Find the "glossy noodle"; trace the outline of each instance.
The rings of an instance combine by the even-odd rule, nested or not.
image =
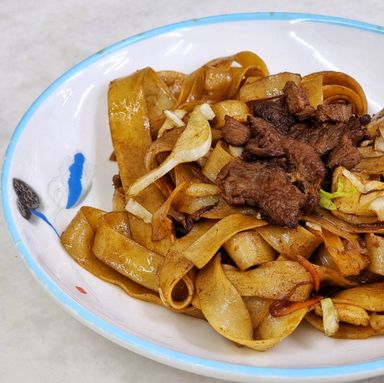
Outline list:
[[[206,320],[215,331],[230,341],[257,351],[265,351],[289,337],[304,320],[328,336],[347,339],[361,339],[384,333],[384,181],[384,126],[382,114],[369,119],[365,93],[356,80],[343,72],[323,71],[304,75],[288,72],[270,74],[262,58],[252,52],[244,51],[230,56],[214,59],[189,74],[168,70],[156,71],[149,67],[111,82],[108,93],[109,126],[117,165],[111,192],[112,212],[85,206],[80,209],[61,236],[62,246],[78,264],[102,280],[116,285],[132,297],[163,306],[173,311]],[[296,130],[316,119],[320,128],[335,129],[343,124],[351,130],[364,129],[365,134],[356,139],[346,133],[337,140],[350,147],[352,165],[339,165],[340,153],[321,154],[328,172],[319,182],[320,194],[311,194],[317,181],[301,177],[300,168],[284,141],[287,134],[272,113],[266,117],[263,112],[277,109]],[[301,214],[285,224],[267,213],[275,208],[259,196],[264,187],[263,183],[253,189],[252,182],[259,172],[277,168],[278,177],[308,200],[297,204]],[[257,161],[263,164],[248,181],[226,182],[235,164],[257,165]],[[256,134],[272,124],[279,132],[264,141]],[[299,106],[289,104],[289,87],[297,90]],[[292,204],[288,190],[275,207]],[[283,141],[282,152],[274,152],[278,146],[267,143]],[[322,137],[318,136],[316,144],[309,135],[305,144],[317,145]],[[229,188],[236,188],[238,194],[228,195]],[[349,113],[348,118],[333,111]],[[272,200],[275,190],[268,189]]]

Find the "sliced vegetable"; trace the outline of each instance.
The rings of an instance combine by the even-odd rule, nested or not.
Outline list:
[[[321,226],[315,223],[307,222],[306,221],[305,226],[306,226],[310,229],[315,231],[322,232],[322,230]]]
[[[238,147],[230,145],[229,145],[228,149],[231,155],[235,157],[240,157],[242,154],[244,148],[242,147]]]
[[[141,219],[146,223],[148,223],[148,224],[152,222],[152,214],[142,205],[132,198],[130,198],[127,203],[125,209],[130,213]]]
[[[346,177],[352,184],[360,193],[365,194],[375,190],[384,190],[384,183],[379,181],[366,181],[364,180],[359,176],[353,173],[346,169],[343,169],[342,173],[344,177]]]
[[[185,126],[185,124],[182,120],[182,119],[185,115],[187,113],[186,111],[181,109],[178,109],[174,112],[167,110],[165,110],[164,113],[166,116],[168,118],[174,122],[174,123],[177,127],[181,127]]]
[[[200,106],[198,106],[193,111],[186,127],[178,139],[171,153],[163,163],[157,168],[147,173],[135,181],[129,188],[127,195],[132,196],[136,195],[139,193],[158,179],[167,173],[180,163],[196,161],[198,159],[204,156],[209,150],[211,145],[212,139],[211,129],[207,118],[204,116]]]
[[[215,118],[215,114],[211,107],[208,103],[205,103],[200,106],[200,110],[201,112],[207,120],[211,120]]]
[[[325,335],[330,336],[332,336],[338,331],[339,327],[339,320],[337,311],[333,302],[331,298],[325,298],[320,301],[323,315],[323,321],[324,331]]]
[[[188,112],[182,109],[176,109],[174,112],[167,110],[164,111],[164,113],[167,117],[158,132],[157,138],[159,138],[163,135],[165,131],[173,129],[175,127],[181,127],[185,126],[185,124],[182,119],[186,114]]]
[[[332,193],[325,191],[322,189],[320,189],[320,206],[328,210],[336,210],[336,206],[332,201],[332,199],[343,197],[349,197],[357,193],[355,187],[348,191],[344,191],[344,182],[343,178],[339,178],[338,181],[337,185],[337,189],[336,191]]]

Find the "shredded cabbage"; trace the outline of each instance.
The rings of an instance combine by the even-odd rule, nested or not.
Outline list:
[[[340,177],[337,184],[337,189],[336,191],[332,193],[325,191],[322,189],[320,189],[320,206],[328,210],[336,210],[336,206],[332,200],[336,198],[344,197],[348,197],[354,195],[357,191],[355,187],[353,186],[350,191],[346,192],[345,190],[344,192],[344,180]]]
[[[331,298],[325,298],[320,301],[322,310],[323,318],[324,333],[328,336],[332,336],[338,331],[339,327],[339,320],[337,311]]]
[[[365,194],[375,190],[383,190],[384,188],[384,183],[382,182],[373,180],[369,181],[363,181],[360,177],[346,169],[345,170],[344,168],[342,173],[360,193]]]

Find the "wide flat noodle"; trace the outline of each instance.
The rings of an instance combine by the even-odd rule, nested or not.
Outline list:
[[[310,78],[308,78],[304,77],[301,82],[301,86],[306,92],[308,96],[310,103],[311,106],[315,108],[320,104],[323,104],[323,89],[322,82],[323,84],[323,79],[322,75],[317,75],[319,76],[314,76]]]
[[[113,215],[116,213],[106,213],[101,210],[85,206],[80,209],[61,236],[60,240],[64,248],[70,256],[86,270],[100,279],[109,283],[116,285],[126,292],[131,297],[145,301],[162,305],[163,303],[159,296],[156,292],[145,287],[113,269],[96,257],[92,249],[95,237],[95,233],[98,229],[104,217]],[[115,223],[120,222],[121,223],[113,226],[119,235],[128,236],[128,228],[126,225],[126,218],[121,219],[127,212],[120,212],[112,219]],[[170,309],[177,312],[195,317],[200,319],[204,318],[201,312],[198,308],[190,306],[177,310]]]
[[[216,102],[228,99],[235,98],[239,88],[248,76],[252,76],[263,77],[269,74],[267,66],[261,58],[253,52],[243,51],[231,56],[223,57],[212,60],[185,77],[183,81],[177,102],[176,107],[191,110],[196,103],[204,101]],[[241,67],[234,67],[235,64]]]
[[[228,94],[228,98],[234,98],[237,96],[239,89],[244,82],[250,77],[256,78],[260,78],[270,75],[267,67],[263,60],[257,55],[255,53],[248,51],[238,52],[234,57],[234,61],[242,66],[238,68],[231,66],[232,82]]]
[[[249,268],[266,262],[273,261],[276,257],[277,253],[261,236],[256,230],[251,230],[238,233],[225,242],[223,246],[228,254],[235,263],[239,269],[243,271]]]
[[[165,305],[177,310],[184,308],[191,304],[195,291],[194,283],[188,275],[189,272],[193,269],[194,265],[191,261],[184,257],[184,250],[192,244],[214,225],[214,221],[206,222],[197,223],[189,233],[175,242],[164,259],[159,271],[160,295]],[[184,283],[188,294],[183,297],[175,297],[174,293],[176,286]]]
[[[343,242],[339,236],[324,229],[321,233],[322,237],[324,240],[324,244],[333,263],[343,276],[357,275],[365,268],[369,265],[369,259],[363,252],[358,241],[359,241],[359,237],[355,236],[354,240],[346,241]]]
[[[296,228],[289,228],[270,225],[257,229],[257,231],[269,245],[273,248],[280,254],[289,259],[296,260],[298,255],[300,255],[305,258],[308,258],[319,245],[322,241],[321,237],[312,233],[300,225]]]
[[[234,157],[224,149],[222,141],[219,141],[214,148],[210,153],[204,166],[202,172],[210,181],[215,182],[218,175],[221,169],[228,163],[234,159]]]
[[[352,172],[363,173],[363,174],[374,175],[380,175],[384,174],[384,155],[379,157],[363,158],[352,170]]]
[[[128,212],[121,212],[119,213],[109,213],[103,216],[96,232],[92,249],[97,258],[120,273],[126,276],[141,285],[157,292],[159,286],[158,277],[158,271],[163,257],[147,249],[121,233],[120,228],[128,223]]]
[[[384,238],[380,236],[370,233],[364,235],[364,237],[367,249],[368,255],[370,261],[369,268],[372,272],[380,275],[384,275]]]
[[[188,184],[186,183],[182,183],[174,189],[165,202],[161,206],[153,215],[152,222],[152,239],[155,241],[161,240],[172,234],[173,230],[173,222],[168,216],[173,200],[182,192],[187,188]]]
[[[105,212],[89,207],[82,207],[73,219],[61,236],[61,242],[64,248],[70,256],[84,268],[97,277],[105,281],[116,285],[123,289],[130,296],[146,301],[161,304],[161,300],[157,294],[149,289],[140,285],[108,266],[99,260],[92,251],[92,247],[96,230]]]
[[[166,84],[158,74],[157,72],[150,68],[145,68],[142,86],[145,98],[147,112],[150,124],[151,133],[153,137],[155,137],[164,120],[164,110],[174,109],[176,99]]]
[[[233,214],[221,220],[213,226],[184,251],[184,257],[190,260],[199,268],[201,268],[209,262],[209,261],[226,241],[234,235],[239,232],[263,226],[267,224],[265,221],[257,219],[257,218],[240,214]]]
[[[108,95],[110,129],[113,144],[119,168],[121,180],[125,193],[134,181],[145,173],[144,159],[148,146],[152,144],[143,83],[148,70],[144,69],[130,76],[111,82]],[[146,224],[140,219],[130,214],[129,219],[132,239],[147,248],[161,255],[165,255],[171,244],[170,236],[160,241],[152,241],[152,229],[150,224]],[[165,201],[160,191],[152,184],[139,195],[134,198],[149,211],[153,214],[160,206]]]
[[[340,323],[338,331],[332,335],[333,338],[346,339],[365,339],[375,335],[381,334],[377,332],[370,326],[357,326],[346,323]],[[315,314],[311,312],[306,315],[305,318],[307,322],[320,331],[324,333],[323,319]]]
[[[220,188],[215,184],[218,173],[226,163],[241,155],[242,147],[228,147],[221,130],[226,114],[246,123],[249,112],[248,101],[268,99],[283,95],[287,81],[292,81],[303,88],[313,108],[321,104],[340,103],[352,104],[354,114],[366,114],[367,106],[365,94],[355,79],[341,72],[325,71],[310,74],[302,78],[300,74],[284,72],[270,76],[264,61],[253,52],[246,51],[209,61],[190,74],[172,71],[157,72],[148,67],[110,83],[108,99],[110,128],[119,175],[114,177],[113,213],[85,207],[80,210],[61,237],[64,248],[76,261],[93,274],[124,289],[131,296],[166,306],[170,310],[206,318],[214,329],[231,341],[258,351],[267,350],[292,333],[305,316],[317,328],[324,332],[322,314],[324,309],[325,332],[330,335],[329,314],[325,301],[332,304],[335,321],[341,324],[334,337],[363,338],[384,332],[384,281],[384,266],[380,234],[384,234],[384,221],[380,222],[370,204],[380,196],[374,192],[335,200],[336,214],[318,208],[310,215],[302,217],[301,225],[294,229],[270,225],[261,219],[257,207],[230,207],[220,195]],[[163,167],[162,177],[146,188],[136,189],[131,186],[162,164],[193,120],[196,133],[203,122],[207,138],[201,146],[194,146],[196,135],[191,134],[185,142],[191,156],[183,157],[182,165]],[[380,141],[376,139],[374,149],[372,139],[360,150],[364,159],[351,171],[368,180],[378,180],[384,172],[384,156],[379,153]],[[125,205],[132,201],[147,211],[151,225],[125,211]],[[334,176],[333,192],[338,190],[338,178]],[[368,126],[378,136],[378,126],[372,129]],[[355,210],[350,207],[356,202]]]
[[[384,233],[384,222],[378,222],[374,224],[368,224],[352,225],[336,217],[326,210],[324,209],[317,208],[315,212],[310,215],[304,215],[303,218],[305,220],[318,225],[325,228],[329,231],[335,234],[352,242],[355,240],[356,236],[352,234],[367,233]]]
[[[247,102],[256,100],[267,99],[272,97],[281,96],[285,85],[288,81],[293,81],[296,85],[300,85],[301,80],[301,76],[299,74],[287,72],[282,72],[277,74],[262,78],[250,83],[246,84],[242,86],[239,92],[239,99],[242,101]]]
[[[360,115],[367,113],[367,100],[364,92],[359,83],[352,77],[342,72],[334,71],[322,71],[309,74],[303,77],[303,81],[308,81],[320,76],[322,79],[324,98],[324,104],[342,102],[349,103],[352,105],[354,113]]]
[[[339,320],[339,322],[343,322],[355,325],[356,326],[368,326],[370,321],[370,317],[366,310],[358,306],[348,304],[338,303],[334,303],[334,306],[337,312],[337,316]],[[322,316],[323,314],[322,308],[320,304],[317,304],[314,311],[317,315]]]
[[[267,316],[269,313],[269,307],[273,301],[269,299],[260,298],[253,296],[251,297],[242,297],[243,300],[249,312],[254,330],[257,329]]]
[[[343,303],[355,305],[364,308],[365,310],[377,312],[384,312],[384,282],[377,282],[379,283],[374,283],[358,286],[338,292],[332,297],[336,303]]]
[[[225,274],[228,279],[237,290],[241,296],[255,296],[260,298],[278,300],[301,301],[307,299],[313,289],[311,277],[307,270],[297,262],[291,261],[272,261],[263,264],[252,270],[242,272],[234,269],[224,269]],[[291,296],[287,297],[290,292]]]
[[[259,327],[259,334],[260,340],[254,340],[253,335],[253,326],[249,311],[237,290],[226,277],[220,263],[220,258],[216,255],[199,273],[196,280],[196,286],[202,312],[212,327],[220,334],[230,340],[238,344],[243,345],[258,351],[266,351],[281,341],[295,330],[307,312],[307,309],[301,309],[283,317],[275,318],[268,314]]]
[[[170,71],[164,70],[166,71],[158,71],[157,73],[167,86],[169,90],[176,99],[179,95],[181,90],[182,84],[186,75],[186,74],[179,72],[174,71]]]
[[[340,272],[329,267],[319,266],[321,265],[312,264],[315,269],[320,279],[320,283],[327,285],[345,287],[345,288],[350,287],[356,286],[357,282],[355,282],[344,277]]]
[[[213,220],[221,219],[233,214],[241,214],[253,216],[258,216],[258,210],[249,206],[241,206],[239,207],[235,206],[231,206],[222,198],[220,198],[217,204],[212,208],[206,212],[201,215],[201,217],[209,219],[215,219]]]

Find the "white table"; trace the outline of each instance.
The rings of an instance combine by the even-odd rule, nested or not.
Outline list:
[[[162,25],[182,20],[210,15],[236,12],[275,11],[309,12],[357,19],[371,23],[384,25],[384,2],[380,0],[316,0],[276,1],[248,0],[213,0],[209,1],[193,0],[108,0],[66,0],[2,0],[0,6],[1,53],[0,68],[1,87],[0,102],[0,150],[3,156],[9,138],[19,119],[34,99],[60,74],[84,58],[110,44],[131,35]],[[23,263],[10,240],[3,219],[0,220],[0,382],[15,383],[61,383],[80,382],[84,383],[157,382],[220,382],[164,366],[127,351],[88,329],[70,316],[51,299],[36,282]],[[376,383],[383,382],[383,377],[364,382]]]

